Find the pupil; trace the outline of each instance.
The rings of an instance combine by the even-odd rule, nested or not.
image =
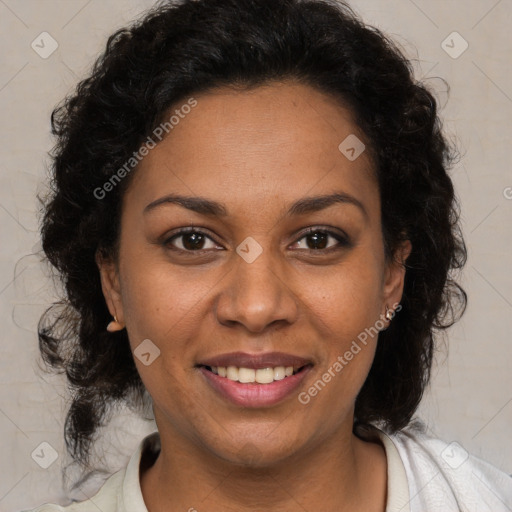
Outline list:
[[[183,244],[185,248],[191,250],[200,248],[201,243],[203,240],[203,235],[199,233],[190,233],[184,237]],[[191,245],[187,242],[192,241]]]
[[[314,244],[317,245],[320,243],[321,247],[316,246],[312,248],[315,249],[321,249],[326,247],[326,243],[328,236],[326,233],[322,233],[316,232],[313,234],[309,235],[310,239],[314,240]]]

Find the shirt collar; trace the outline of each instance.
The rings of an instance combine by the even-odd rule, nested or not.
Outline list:
[[[387,493],[386,512],[410,512],[410,500],[409,485],[406,470],[398,450],[392,438],[382,430],[373,425],[356,426],[356,432],[358,436],[369,441],[374,440],[379,440],[385,449],[387,461]]]
[[[387,464],[387,495],[386,512],[410,512],[410,499],[407,475],[400,455],[391,437],[373,425],[358,427],[357,432],[360,437],[370,440],[380,440],[386,452]],[[142,455],[147,451],[158,452],[161,448],[159,432],[157,431],[145,437],[140,443],[127,465],[122,487],[122,503],[121,510],[128,512],[148,512],[143,499],[140,483],[140,466]]]
[[[122,493],[120,510],[127,512],[148,512],[142,494],[140,482],[140,465],[143,453],[147,450],[156,451],[160,451],[160,439],[159,432],[157,431],[148,435],[140,442],[138,447],[131,457],[127,466],[121,492]]]

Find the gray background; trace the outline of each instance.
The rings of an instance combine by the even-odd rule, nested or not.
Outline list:
[[[512,316],[511,230],[512,206],[512,179],[510,156],[512,102],[511,59],[512,4],[510,0],[364,0],[351,3],[364,19],[391,34],[413,61],[418,78],[424,78],[437,93],[446,130],[457,141],[463,157],[452,173],[462,205],[463,228],[469,250],[469,260],[461,279],[470,299],[466,315],[460,323],[448,331],[443,350],[438,354],[431,387],[418,411],[436,437],[458,442],[468,451],[487,460],[508,473],[512,473],[512,376],[510,371]],[[48,271],[32,253],[39,249],[36,193],[44,190],[46,154],[53,144],[48,130],[51,110],[87,72],[95,56],[103,49],[107,36],[154,3],[149,0],[0,0],[0,35],[1,43],[0,92],[2,153],[0,179],[0,307],[2,323],[0,369],[0,511],[15,511],[48,502],[66,503],[60,469],[70,462],[65,450],[62,431],[67,399],[62,377],[47,375],[38,367],[36,326],[39,315],[55,296]],[[155,429],[155,424],[138,419],[122,408],[97,443],[98,464],[108,472],[72,495],[79,500],[86,499],[108,474],[124,466],[141,438]],[[50,40],[40,34],[47,31],[59,45],[49,57],[43,58],[30,46],[34,40],[40,53],[51,49]],[[47,462],[54,450],[58,458],[46,470],[38,465],[34,450]],[[465,43],[451,32],[457,31],[470,47],[455,59]],[[438,76],[450,83],[450,97]]]

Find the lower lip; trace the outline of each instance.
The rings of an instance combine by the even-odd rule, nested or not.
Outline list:
[[[267,407],[277,404],[283,400],[298,388],[312,367],[308,365],[299,372],[293,375],[277,381],[268,384],[248,383],[242,383],[217,375],[203,367],[199,368],[210,386],[221,395],[236,405],[244,407]]]

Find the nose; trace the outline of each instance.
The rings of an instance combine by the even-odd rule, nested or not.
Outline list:
[[[238,325],[253,333],[260,333],[272,325],[276,327],[280,324],[291,324],[296,321],[298,313],[298,300],[290,284],[286,282],[285,267],[286,263],[280,262],[267,251],[263,250],[256,260],[249,263],[237,255],[238,260],[235,264],[235,269],[226,276],[225,286],[219,295],[216,305],[216,313],[217,319],[221,324],[232,327]]]

